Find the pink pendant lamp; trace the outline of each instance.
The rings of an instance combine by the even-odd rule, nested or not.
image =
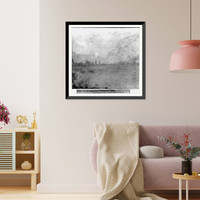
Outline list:
[[[199,69],[200,69],[200,40],[191,40],[191,0],[190,1],[190,40],[187,40],[178,42],[178,44],[182,46],[182,47],[177,50],[171,55],[170,64],[170,71],[182,70]]]

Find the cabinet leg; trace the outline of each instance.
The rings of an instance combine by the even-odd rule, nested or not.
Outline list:
[[[36,182],[37,178],[36,180],[37,174],[31,174],[31,190],[36,190],[36,184],[37,186]]]

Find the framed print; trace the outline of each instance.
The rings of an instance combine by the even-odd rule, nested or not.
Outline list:
[[[145,99],[145,22],[66,22],[66,99]]]

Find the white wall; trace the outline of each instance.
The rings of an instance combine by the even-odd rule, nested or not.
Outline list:
[[[189,39],[189,0],[183,0],[103,0],[99,1],[89,0],[41,0],[40,7],[40,46],[41,53],[40,56],[40,99],[41,111],[42,153],[42,182],[37,189],[41,192],[96,192],[95,188],[96,184],[96,177],[90,166],[89,159],[89,154],[90,144],[93,138],[93,123],[100,121],[113,121],[117,122],[124,121],[133,120],[137,121],[141,124],[170,125],[199,125],[200,121],[200,94],[199,90],[200,80],[200,73],[169,73],[169,62],[170,56],[174,50],[178,48],[177,41],[182,40]],[[113,21],[146,21],[146,100],[65,100],[65,21]],[[194,18],[193,34],[200,39],[198,15],[199,10],[195,9]],[[200,8],[199,1],[194,1],[193,6]]]
[[[16,121],[16,115],[27,115],[29,122],[33,121],[33,111],[37,110],[39,113],[39,0],[0,0],[0,101],[4,103],[8,108],[11,114],[11,124],[2,127],[6,129],[11,128],[16,128],[18,125]],[[29,184],[30,180],[26,176],[8,175],[2,175],[0,178],[0,184]],[[3,125],[0,122],[0,127]],[[21,179],[19,182],[18,178]]]
[[[8,108],[11,114],[11,123],[3,128],[14,128],[18,126],[16,119],[16,115],[27,115],[30,122],[33,120],[33,111],[35,110],[39,111],[39,0],[1,0],[0,3],[0,99]]]

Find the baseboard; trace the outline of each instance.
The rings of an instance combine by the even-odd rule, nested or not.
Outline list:
[[[75,193],[80,194],[80,193],[85,194],[97,194],[102,192],[98,185],[92,184],[47,184],[41,183],[37,185],[37,192],[40,193],[71,193],[71,194]]]

